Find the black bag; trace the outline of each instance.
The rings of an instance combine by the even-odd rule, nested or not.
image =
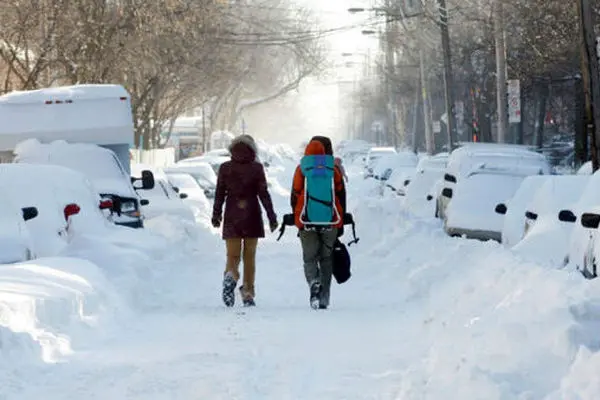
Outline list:
[[[351,278],[351,260],[350,255],[345,245],[337,238],[333,247],[333,275],[338,284],[342,284]]]

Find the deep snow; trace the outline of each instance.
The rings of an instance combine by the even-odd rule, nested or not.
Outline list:
[[[97,253],[92,263],[64,271],[60,264],[51,264],[46,268],[80,276],[78,292],[66,284],[63,292],[79,294],[54,309],[71,323],[28,319],[35,329],[62,336],[69,347],[54,364],[36,354],[36,337],[14,333],[15,322],[0,330],[0,358],[9,360],[0,364],[0,399],[333,399],[595,399],[600,391],[600,382],[595,373],[600,365],[598,333],[600,313],[600,282],[583,280],[577,273],[521,261],[518,255],[499,245],[446,237],[437,219],[416,217],[403,207],[401,199],[391,196],[380,197],[369,180],[363,181],[358,168],[349,165],[349,203],[357,221],[360,243],[349,248],[354,257],[353,278],[343,285],[333,284],[332,307],[326,311],[311,311],[302,271],[299,245],[293,228],[277,243],[273,234],[261,242],[258,257],[256,309],[226,309],[219,299],[225,248],[216,231],[206,225],[181,230],[175,217],[158,217],[148,222],[148,230],[132,250],[114,242],[125,254],[111,263]],[[292,168],[280,168],[270,172],[270,179],[279,182],[272,192],[279,216],[288,211],[287,189]],[[96,303],[82,323],[76,305],[89,298]],[[94,250],[76,242],[71,256],[83,257]],[[4,305],[3,294],[9,290],[0,274],[0,304]],[[32,290],[30,303],[41,303],[36,291]]]

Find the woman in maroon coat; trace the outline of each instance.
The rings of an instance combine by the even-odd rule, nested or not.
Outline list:
[[[217,228],[221,225],[223,204],[225,208],[222,236],[226,242],[227,260],[223,283],[223,301],[229,308],[235,304],[235,288],[240,277],[239,265],[242,258],[244,266],[243,281],[240,291],[244,305],[249,306],[255,305],[254,301],[255,263],[256,250],[259,238],[263,238],[265,234],[259,199],[266,211],[271,231],[277,230],[277,218],[273,208],[271,197],[268,191],[263,165],[257,161],[257,147],[253,138],[248,135],[241,135],[233,140],[229,148],[231,155],[231,160],[222,164],[219,169],[212,219],[213,226]]]

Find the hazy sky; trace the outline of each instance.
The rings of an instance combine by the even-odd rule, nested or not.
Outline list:
[[[300,89],[278,102],[265,105],[252,116],[248,116],[248,128],[250,133],[254,132],[258,136],[274,142],[285,142],[295,145],[316,134],[324,134],[339,140],[346,133],[342,123],[346,110],[340,110],[340,104],[352,89],[352,84],[345,83],[341,89],[347,92],[340,92],[340,85],[336,82],[340,80],[350,81],[361,67],[344,68],[340,65],[345,61],[354,61],[360,64],[367,47],[372,47],[376,39],[362,36],[360,26],[353,29],[329,36],[325,39],[330,51],[330,62],[341,66],[333,71],[331,75],[319,82],[312,80],[305,82]],[[353,26],[359,24],[370,15],[352,15],[346,10],[350,7],[369,7],[370,0],[294,0],[299,7],[308,7],[314,11],[321,23],[321,29],[326,30]],[[356,54],[350,60],[341,56],[344,51]]]

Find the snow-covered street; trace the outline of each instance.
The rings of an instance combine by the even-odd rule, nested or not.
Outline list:
[[[220,299],[224,246],[216,231],[200,225],[197,231],[178,232],[174,221],[158,218],[148,226],[168,238],[173,252],[154,262],[151,269],[113,276],[114,271],[79,271],[93,288],[76,296],[92,296],[99,320],[74,324],[50,318],[70,310],[63,303],[42,307],[50,322],[40,321],[36,330],[55,329],[69,351],[56,350],[55,362],[41,362],[34,347],[51,346],[41,335],[36,345],[21,337],[1,336],[0,347],[10,362],[1,366],[0,399],[317,399],[444,399],[450,398],[473,399],[557,399],[592,398],[600,386],[593,373],[598,361],[597,321],[600,314],[599,282],[583,280],[578,274],[523,262],[500,245],[447,237],[436,220],[419,218],[402,209],[398,199],[369,196],[366,181],[350,176],[350,204],[358,224],[359,243],[349,248],[353,256],[353,278],[343,285],[334,284],[330,310],[311,310],[301,265],[300,246],[291,228],[279,243],[273,234],[261,242],[258,255],[257,308],[225,308]],[[279,215],[287,211],[285,192],[276,188],[273,195]],[[78,310],[74,308],[63,319],[76,319]],[[278,176],[282,188],[287,186],[282,174]],[[80,306],[90,306],[85,299]]]

